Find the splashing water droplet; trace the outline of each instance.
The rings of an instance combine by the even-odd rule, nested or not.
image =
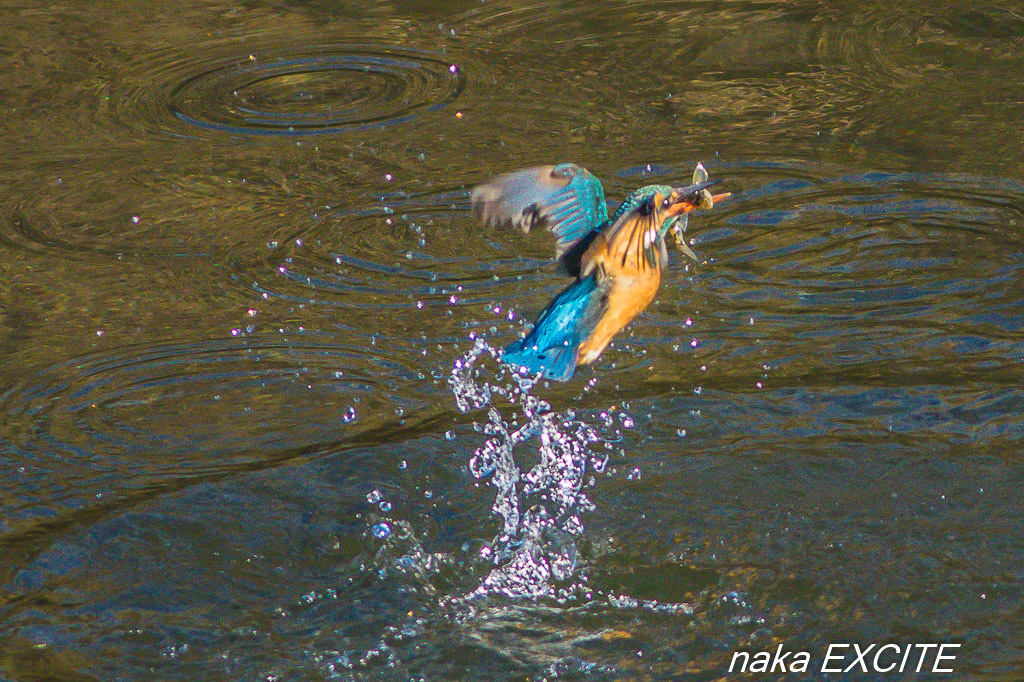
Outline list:
[[[578,562],[575,538],[584,533],[580,513],[595,509],[584,490],[591,485],[590,471],[603,472],[609,458],[592,450],[594,444],[603,440],[594,428],[576,417],[575,411],[555,412],[548,402],[532,394],[536,380],[502,368],[497,369],[497,381],[490,383],[482,379],[486,371],[477,365],[483,356],[499,358],[501,353],[479,338],[472,349],[456,362],[448,379],[460,411],[487,409],[486,421],[480,429],[488,438],[469,460],[469,471],[496,491],[492,511],[502,522],[501,531],[480,554],[497,565],[470,597],[497,593],[512,598],[558,597],[582,588],[583,581],[563,586],[574,578]],[[538,461],[529,471],[520,469],[513,452],[518,448],[535,449]],[[507,413],[506,403],[518,412],[510,418]]]

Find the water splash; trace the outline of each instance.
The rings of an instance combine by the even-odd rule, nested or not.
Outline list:
[[[511,598],[551,597],[564,601],[585,590],[585,575],[572,582],[578,567],[576,539],[584,530],[580,515],[595,508],[584,491],[594,483],[587,478],[589,471],[604,472],[609,457],[594,452],[592,446],[602,440],[598,430],[578,418],[573,410],[553,411],[549,403],[531,393],[536,380],[500,368],[497,380],[508,379],[504,384],[486,382],[477,361],[486,354],[497,359],[499,352],[478,337],[473,348],[455,363],[449,379],[460,412],[487,409],[487,420],[481,429],[489,438],[469,459],[469,469],[475,478],[485,480],[497,491],[492,511],[502,522],[502,529],[480,555],[496,565],[469,598],[496,593]],[[516,461],[515,448],[528,444],[538,454],[538,462],[525,472]],[[512,416],[503,415],[509,405],[513,410]]]

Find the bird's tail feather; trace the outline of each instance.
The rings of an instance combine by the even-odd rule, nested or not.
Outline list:
[[[578,358],[578,345],[570,347],[566,345],[540,350],[528,337],[512,343],[504,351],[503,360],[507,363],[525,368],[530,375],[540,374],[544,377],[560,381],[566,381],[573,375]]]
[[[524,368],[531,374],[540,374],[544,377],[566,382],[573,374],[579,358],[579,346],[590,334],[603,312],[602,306],[603,296],[595,274],[572,285],[560,294],[539,316],[532,331],[526,337],[511,344],[504,350],[503,359],[506,363]]]

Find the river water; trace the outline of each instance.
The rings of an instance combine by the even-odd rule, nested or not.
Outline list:
[[[575,1],[83,3],[60,6],[25,0],[0,8],[0,181],[0,674],[14,680],[725,679],[736,651],[810,651],[808,672],[767,679],[818,679],[829,643],[959,643],[952,679],[1024,679],[1024,499],[1024,78],[1024,15],[1018,2]],[[588,166],[615,201],[640,184],[684,182],[699,160],[734,198],[689,221],[697,264],[674,257],[656,303],[571,383],[535,385],[509,375],[494,358],[564,285],[546,238],[483,228],[471,218],[467,189],[497,173],[564,160]],[[860,669],[829,679],[879,679]]]

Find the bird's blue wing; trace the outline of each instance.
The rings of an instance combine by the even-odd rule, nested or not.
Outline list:
[[[551,379],[566,381],[573,375],[578,360],[579,346],[591,333],[604,313],[606,302],[605,292],[596,274],[570,285],[539,316],[532,331],[524,338],[512,343],[504,350],[502,358],[506,363],[526,369],[530,375],[538,374]]]
[[[526,232],[538,225],[545,225],[556,237],[556,258],[559,258],[588,235],[602,227],[608,219],[607,207],[601,181],[583,167],[572,163],[563,163],[558,165],[530,168],[503,175],[475,188],[472,193],[473,210],[489,225],[512,225]]]

